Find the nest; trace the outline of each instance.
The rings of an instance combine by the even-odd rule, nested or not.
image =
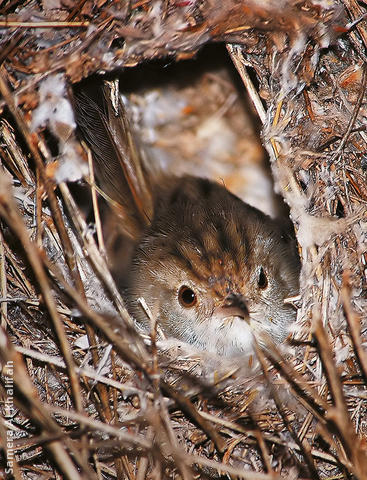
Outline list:
[[[367,467],[365,442],[367,414],[366,409],[367,359],[364,345],[366,330],[366,169],[366,59],[367,35],[364,6],[354,0],[324,1],[267,0],[217,1],[140,0],[133,2],[37,1],[2,4],[0,70],[1,117],[0,232],[0,284],[1,440],[0,474],[5,478],[187,478],[364,478]],[[223,179],[231,190],[271,214],[284,208],[271,190],[271,178],[256,131],[261,123],[262,142],[268,154],[276,191],[286,201],[295,228],[302,264],[300,297],[294,300],[299,314],[290,339],[281,349],[257,349],[257,358],[238,364],[183,350],[181,344],[157,342],[155,329],[146,339],[136,331],[106,262],[96,201],[97,195],[85,149],[77,139],[71,100],[73,85],[89,77],[108,73],[119,79],[134,122],[151,156],[175,173],[188,172]],[[87,222],[84,192],[95,211],[92,224]],[[240,75],[236,79],[230,59]]]

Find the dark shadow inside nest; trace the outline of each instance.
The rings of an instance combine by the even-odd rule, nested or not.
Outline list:
[[[147,152],[150,161],[159,167],[179,175],[183,172],[199,176],[213,178],[246,201],[276,218],[283,224],[286,230],[292,231],[292,226],[289,220],[289,210],[282,197],[274,192],[274,187],[268,155],[260,142],[261,124],[248,96],[223,44],[214,44],[203,47],[193,58],[176,62],[170,59],[153,61],[117,72],[104,75],[94,75],[76,85],[74,92],[78,93],[86,91],[100,104],[101,100],[97,92],[103,81],[119,78],[120,92],[127,100],[130,106],[129,112],[132,122],[138,138]],[[213,162],[200,149],[200,145],[195,147],[195,136],[190,136],[191,130],[200,131],[200,123],[208,122],[221,108],[220,101],[215,94],[215,89],[205,88],[210,83],[217,84],[217,92],[223,90],[223,95],[234,95],[235,100],[222,115],[230,130],[233,126],[237,144],[228,161],[234,164],[226,177],[227,160],[225,156],[213,156]],[[92,213],[89,211],[90,201],[89,191],[80,184],[71,184],[71,188],[87,216]],[[254,191],[260,192],[267,190],[263,200],[259,201],[252,196]],[[166,108],[186,111],[183,115],[161,112]],[[158,119],[160,115],[167,115],[166,126]],[[200,122],[190,121],[190,115],[200,117]],[[258,84],[255,74],[250,70],[250,74],[255,85]],[[158,96],[156,112],[154,110],[154,94]],[[252,167],[257,170],[257,175],[253,180],[251,171]],[[201,101],[196,105],[193,90]],[[146,121],[147,109],[153,118]],[[174,148],[168,143],[174,138]],[[154,140],[145,138],[150,135],[155,136]],[[263,189],[262,180],[268,186]],[[215,131],[211,143],[217,136]],[[250,170],[249,176],[246,169]]]

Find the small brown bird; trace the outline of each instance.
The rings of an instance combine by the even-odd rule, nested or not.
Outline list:
[[[108,251],[113,271],[124,295],[131,314],[140,325],[148,325],[147,316],[137,299],[143,297],[165,335],[184,341],[199,349],[227,356],[246,354],[252,352],[253,332],[266,331],[276,343],[283,342],[288,333],[288,327],[295,318],[295,309],[283,300],[297,294],[299,286],[299,260],[292,236],[284,232],[277,222],[255,208],[245,203],[221,185],[209,180],[192,176],[178,177],[161,172],[153,173],[133,136],[124,107],[118,95],[105,86],[98,105],[90,96],[82,94],[76,95],[76,118],[82,136],[92,151],[97,178],[101,188],[113,202],[114,217],[119,219],[118,234],[115,221],[106,220],[108,235],[115,237]]]

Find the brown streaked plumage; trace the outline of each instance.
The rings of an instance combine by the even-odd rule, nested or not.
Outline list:
[[[296,316],[292,306],[284,304],[284,299],[298,293],[299,262],[293,239],[285,234],[275,221],[229,192],[225,187],[209,180],[190,176],[177,177],[165,174],[152,174],[135,143],[121,102],[115,102],[119,111],[113,110],[110,95],[105,86],[105,106],[98,106],[89,97],[79,96],[76,102],[77,120],[84,138],[92,150],[101,188],[118,203],[114,213],[121,218],[129,218],[122,228],[120,248],[131,247],[130,258],[121,265],[111,249],[110,254],[114,264],[113,269],[127,300],[128,308],[139,324],[147,324],[146,316],[138,302],[139,297],[144,298],[166,336],[182,340],[198,348],[228,356],[247,354],[252,351],[253,330],[269,332],[274,341],[281,342],[286,338],[289,326]]]

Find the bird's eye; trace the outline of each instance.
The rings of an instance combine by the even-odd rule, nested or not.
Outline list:
[[[194,291],[190,288],[186,286],[182,286],[179,291],[178,294],[178,298],[181,305],[186,308],[190,308],[194,306],[197,302],[197,297]]]
[[[268,281],[267,276],[263,268],[264,267],[261,267],[258,279],[258,287],[262,289],[265,289],[268,285]]]

